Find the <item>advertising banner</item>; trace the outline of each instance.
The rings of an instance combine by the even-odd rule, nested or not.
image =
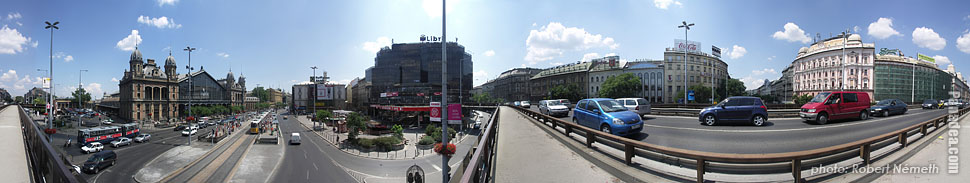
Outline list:
[[[683,51],[686,50],[690,52],[695,52],[700,50],[698,50],[701,46],[701,42],[691,41],[687,41],[680,39],[675,39],[675,43],[674,48],[679,51]]]
[[[431,102],[430,105],[431,108],[430,113],[430,120],[433,121],[441,121],[441,107],[440,102]]]
[[[449,112],[448,119],[448,124],[462,124],[461,104],[449,104],[448,107],[448,114]]]

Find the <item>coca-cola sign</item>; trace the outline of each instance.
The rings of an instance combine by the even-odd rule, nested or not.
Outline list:
[[[679,39],[675,39],[675,48],[679,51],[685,51],[683,50],[692,51],[698,51],[698,48],[701,47],[701,43],[700,42],[692,41],[687,41]]]

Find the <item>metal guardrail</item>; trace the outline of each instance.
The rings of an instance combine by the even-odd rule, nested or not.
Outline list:
[[[698,117],[701,109],[672,108],[651,108],[651,113],[669,115],[683,116]],[[799,109],[770,109],[769,107],[768,114],[768,118],[794,117],[799,117]]]
[[[24,110],[18,109],[20,113],[20,119],[23,131],[27,155],[30,165],[30,170],[33,182],[67,182],[72,183],[87,182],[80,178],[75,175],[68,169],[69,163],[64,159],[62,155],[55,151],[48,141],[46,134],[33,122]],[[10,107],[20,107],[15,105],[8,105],[3,108]]]
[[[465,155],[463,163],[460,169],[460,175],[455,175],[461,177],[460,182],[463,183],[479,183],[492,182],[491,178],[494,174],[495,152],[497,144],[498,122],[499,122],[498,118],[500,111],[497,107],[492,115],[488,123],[483,126],[483,133],[478,136],[478,141],[473,150],[470,150],[468,154]]]
[[[650,158],[655,156],[678,157],[677,163],[685,163],[689,165],[683,167],[696,169],[696,182],[704,182],[704,173],[710,172],[736,173],[735,169],[740,168],[771,172],[790,172],[796,182],[804,182],[801,171],[814,166],[830,164],[859,156],[863,161],[864,165],[869,165],[872,159],[871,152],[899,142],[901,148],[908,144],[908,137],[918,134],[922,134],[921,139],[930,132],[938,129],[948,122],[949,117],[957,117],[967,113],[970,108],[961,109],[956,113],[937,117],[905,128],[869,138],[834,146],[816,149],[793,152],[779,153],[752,154],[716,153],[683,149],[651,144],[606,133],[583,126],[519,107],[511,106],[519,112],[544,124],[550,124],[553,128],[562,127],[567,136],[571,133],[582,134],[586,139],[585,143],[589,148],[595,142],[623,150],[626,164],[632,165],[632,157],[639,156]],[[886,156],[892,153],[884,153],[882,157]],[[935,128],[929,130],[930,126]]]

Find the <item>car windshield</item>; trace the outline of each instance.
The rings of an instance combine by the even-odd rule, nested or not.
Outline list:
[[[554,101],[549,101],[548,100],[547,105],[552,106],[557,106],[564,105],[559,101],[552,100]]]
[[[825,101],[825,100],[831,93],[826,92],[824,93],[820,93],[813,98],[809,103],[820,103]]]
[[[926,104],[932,104],[936,103],[936,100],[931,99],[927,99],[926,101],[925,99],[923,103]]]
[[[102,158],[98,156],[92,156],[88,158],[87,161],[92,162],[97,162],[102,160]]]
[[[877,106],[890,105],[892,101],[893,100],[883,100],[881,101],[880,101],[876,104]]]
[[[603,100],[601,101],[597,101],[601,107],[604,112],[612,112],[623,111],[628,110],[618,102],[615,100]]]

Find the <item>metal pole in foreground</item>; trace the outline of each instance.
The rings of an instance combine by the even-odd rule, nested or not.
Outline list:
[[[691,26],[695,25],[692,23],[689,24],[684,21],[683,20],[682,25],[678,26],[678,28],[685,28],[685,38],[684,42],[685,46],[684,51],[684,63],[683,67],[684,71],[684,76],[682,77],[684,85],[684,97],[683,99],[685,106],[688,102],[688,98],[687,73],[688,47],[689,42],[688,44],[687,34]]]
[[[442,68],[441,99],[441,108],[446,109],[441,112],[442,138],[442,149],[446,149],[448,143],[448,139],[450,135],[448,132],[448,112],[449,114],[448,106],[447,83],[448,79],[447,74],[447,52],[446,29],[446,17],[445,19],[446,11],[446,0],[442,0],[442,35],[441,39],[442,53],[442,60],[441,58]],[[448,156],[442,156],[442,182],[448,182],[450,178],[450,167],[448,166],[449,158]]]
[[[194,69],[191,65],[191,52],[195,50],[196,50],[196,48],[192,48],[188,46],[182,50],[187,51],[188,51],[188,64],[186,67],[189,71],[188,75],[189,85],[189,96],[187,110],[190,118],[192,115],[191,107],[192,103],[192,99],[194,98],[193,93],[193,82],[192,70]],[[192,132],[191,125],[188,126],[190,132],[187,140],[188,142],[189,147],[191,144]]]
[[[48,109],[48,115],[47,128],[52,128],[53,118],[53,114],[55,110],[55,106],[54,93],[55,89],[52,78],[53,76],[53,57],[52,53],[53,37],[53,29],[60,29],[56,25],[60,23],[56,20],[52,25],[49,21],[45,21],[46,24],[45,29],[51,29],[50,52],[50,64],[49,73],[50,71],[49,77],[50,83],[49,81],[50,86],[49,91],[49,99],[48,97],[50,107]],[[48,142],[52,142],[51,136],[48,134]]]
[[[86,72],[89,70],[79,70],[79,76],[78,80],[79,82],[79,86],[77,89],[77,91],[80,91],[82,87],[81,80],[81,72]],[[82,102],[80,99],[80,92],[79,95],[76,99],[78,102],[79,109],[80,108],[82,108]],[[81,125],[81,121],[80,116],[78,116],[77,121],[78,123],[78,127],[82,126]],[[100,126],[100,123],[99,124]]]

